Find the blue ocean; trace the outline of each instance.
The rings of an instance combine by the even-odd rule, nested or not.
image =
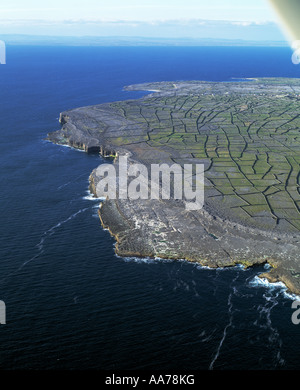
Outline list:
[[[297,298],[287,294],[284,286],[263,283],[257,277],[265,267],[218,269],[208,269],[182,261],[167,261],[148,259],[123,259],[115,255],[113,238],[101,226],[97,213],[98,203],[88,195],[88,177],[92,170],[104,161],[98,156],[45,142],[46,133],[59,129],[58,119],[60,112],[77,107],[121,100],[141,98],[146,92],[125,92],[122,87],[131,84],[156,81],[197,80],[220,81],[253,77],[300,77],[300,67],[292,63],[290,49],[270,47],[98,47],[11,46],[7,45],[7,64],[0,66],[1,151],[0,156],[1,181],[0,270],[0,299],[6,304],[6,324],[0,324],[0,369],[29,370],[143,369],[190,370],[292,370],[300,367],[300,326],[292,322],[292,302]]]

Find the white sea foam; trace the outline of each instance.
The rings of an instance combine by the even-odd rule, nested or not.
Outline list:
[[[247,268],[242,264],[236,264],[233,268],[233,269],[246,270]]]
[[[272,283],[270,282],[265,278],[260,278],[260,277],[256,275],[249,283],[251,286],[258,287],[265,287],[273,289],[279,288],[284,289],[286,289],[286,286],[281,282],[276,282]]]
[[[65,144],[57,144],[55,145],[60,146],[64,148],[68,148],[76,151],[83,152],[85,153],[85,150],[73,147],[69,145]]]
[[[208,266],[204,266],[200,264],[197,263],[196,268],[200,270],[212,270],[214,269]]]
[[[264,270],[265,268],[267,270],[272,268],[270,264],[266,263],[264,266]]]
[[[87,195],[83,197],[84,200],[95,201],[105,201],[105,199],[106,198],[102,197],[97,198],[90,194],[91,195]]]
[[[41,237],[40,241],[36,246],[37,250],[38,248],[38,253],[34,256],[28,260],[23,263],[18,269],[17,271],[21,270],[22,268],[40,256],[44,251],[44,243],[47,238],[55,233],[58,228],[67,223],[81,213],[86,211],[89,208],[84,208],[74,213],[64,220],[59,221],[59,222],[44,232]]]
[[[227,304],[228,302],[228,307],[229,321],[225,327],[223,331],[223,335],[218,347],[215,355],[213,359],[210,364],[209,369],[212,370],[216,361],[218,358],[219,357],[222,346],[226,338],[228,329],[232,326],[233,321],[232,308],[233,310],[232,296],[231,292],[228,297]]]
[[[123,257],[116,255],[116,257],[121,258],[126,261],[128,262],[133,261],[131,262],[142,263],[147,263],[151,264],[159,262],[170,262],[168,263],[175,261],[180,263],[184,263],[195,267],[200,270],[213,270],[217,271],[228,270],[246,270],[245,266],[241,264],[238,264],[234,266],[226,267],[219,267],[217,268],[203,265],[197,262],[192,262],[185,259],[165,259],[158,257],[151,258],[147,257]],[[105,229],[103,230],[107,230],[109,229]]]
[[[86,194],[83,198],[84,200],[95,201],[104,201],[107,199],[104,197],[95,197],[88,189],[86,192],[87,196]]]
[[[126,262],[134,262],[140,264],[156,264],[164,262],[164,263],[168,262],[172,262],[173,260],[159,258],[159,257],[152,258],[148,257],[134,257],[136,256],[128,257],[122,257],[116,254],[115,255],[116,257],[121,259],[125,261]]]
[[[147,264],[151,264],[155,263],[155,259],[149,258],[130,257],[121,257],[125,262],[133,262],[142,264],[146,263]],[[120,258],[120,256],[116,256],[118,257]]]
[[[217,267],[218,268],[207,266],[205,266],[199,263],[196,263],[196,268],[200,270],[214,270],[219,272],[220,271],[237,270],[246,270],[247,268],[242,264],[237,264],[233,266]]]
[[[67,182],[61,185],[56,189],[59,190],[60,190],[65,187],[75,182],[79,179],[84,176],[87,176],[87,173],[84,173]],[[86,192],[89,193],[89,191]]]
[[[259,276],[255,276],[249,283],[251,286],[256,287],[263,287],[267,288],[271,290],[275,290],[278,289],[286,298],[294,300],[300,300],[300,296],[288,292],[287,286],[282,282],[275,282],[273,283],[269,281],[265,278],[260,278]]]
[[[284,291],[284,295],[285,297],[294,301],[300,301],[300,296],[295,294],[289,293],[286,291]]]

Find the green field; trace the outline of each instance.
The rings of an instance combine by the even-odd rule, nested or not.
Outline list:
[[[145,99],[112,103],[111,108],[127,122],[126,131],[109,139],[115,146],[136,145],[141,147],[144,143],[156,150],[164,150],[168,152],[172,161],[179,163],[192,159],[207,162],[206,177],[209,183],[207,188],[218,190],[211,195],[221,208],[229,208],[233,216],[242,221],[247,221],[256,226],[268,229],[277,228],[297,233],[300,229],[299,165],[300,161],[300,145],[299,80],[264,79],[247,83],[241,93],[230,87],[234,84],[216,83],[189,84],[186,88],[184,84],[160,83],[151,84],[146,87],[162,90],[164,94],[155,94]],[[168,95],[164,92],[172,90]]]

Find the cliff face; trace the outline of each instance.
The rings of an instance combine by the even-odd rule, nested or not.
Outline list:
[[[120,256],[146,256],[189,260],[213,267],[223,267],[241,263],[247,266],[268,262],[274,267],[265,276],[271,281],[283,281],[293,293],[300,293],[300,283],[297,277],[300,271],[299,233],[300,229],[299,164],[300,143],[297,130],[300,125],[298,110],[298,97],[300,93],[300,82],[296,80],[272,79],[260,79],[252,82],[222,83],[183,82],[179,83],[158,83],[127,87],[130,89],[144,89],[161,91],[141,99],[80,108],[63,113],[60,117],[61,130],[48,134],[49,141],[64,144],[90,152],[112,157],[117,165],[120,156],[126,155],[130,164],[138,162],[150,168],[151,164],[205,164],[205,206],[199,210],[186,210],[184,202],[179,200],[125,199],[108,200],[102,203],[99,213],[102,224],[114,235],[117,241],[116,250]],[[97,184],[99,180],[96,168],[90,175],[90,191],[97,196]]]

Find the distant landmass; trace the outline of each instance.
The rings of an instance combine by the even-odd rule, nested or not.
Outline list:
[[[46,45],[55,46],[59,45],[74,46],[259,46],[282,47],[287,47],[288,43],[285,41],[257,41],[237,39],[232,40],[228,39],[198,38],[200,39],[187,37],[183,38],[163,38],[120,36],[94,37],[96,36],[49,36],[45,35],[41,36],[16,34],[14,35],[0,35],[0,39],[9,45]]]

